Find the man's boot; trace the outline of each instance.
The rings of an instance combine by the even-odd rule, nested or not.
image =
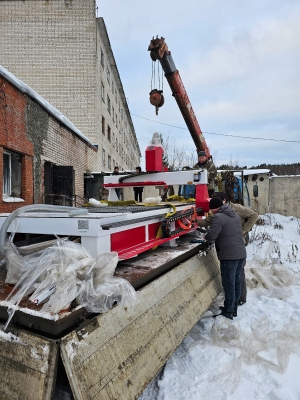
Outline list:
[[[223,315],[226,316],[222,313],[226,313],[224,306],[220,306],[219,309],[222,311],[220,315]],[[233,317],[237,317],[237,307],[236,307],[233,313],[231,313]]]
[[[229,319],[233,320],[233,313],[227,312],[225,311],[224,306],[223,308],[220,315],[221,315]]]

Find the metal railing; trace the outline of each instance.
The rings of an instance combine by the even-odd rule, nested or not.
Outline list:
[[[86,199],[78,195],[75,195],[71,197],[61,194],[43,194],[43,202],[44,204],[57,205],[67,206],[82,207],[87,201]]]

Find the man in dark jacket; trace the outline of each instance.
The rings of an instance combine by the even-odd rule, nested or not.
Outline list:
[[[209,204],[211,211],[214,215],[211,221],[211,224],[205,236],[206,241],[215,241],[216,249],[220,264],[222,283],[225,295],[224,307],[221,312],[226,318],[233,319],[233,316],[237,316],[237,309],[241,291],[241,273],[246,257],[246,251],[242,231],[242,227],[240,219],[237,214],[233,211],[229,205],[223,203],[220,198],[216,197],[211,199]]]
[[[247,247],[249,240],[249,232],[259,217],[257,213],[251,209],[238,204],[231,203],[227,194],[223,192],[219,192],[214,195],[220,197],[224,204],[229,204],[233,210],[240,218],[242,225],[242,231],[244,239],[245,245]],[[245,272],[246,259],[242,269],[241,278],[241,295],[238,304],[240,306],[246,303],[247,297],[247,290]]]
[[[137,202],[142,202],[142,195],[144,187],[140,186],[141,187],[133,187],[135,200]],[[141,174],[142,171],[140,166],[136,167],[136,174]]]
[[[115,188],[115,191],[118,198],[118,200],[120,200],[121,194],[121,188]],[[117,166],[115,166],[112,175],[119,175],[119,167]]]
[[[218,197],[222,199],[223,204],[229,204],[233,210],[240,218],[242,226],[242,231],[244,239],[245,245],[247,247],[249,240],[249,232],[258,219],[258,214],[251,209],[238,204],[230,203],[228,195],[224,192],[217,192],[213,197]],[[242,269],[241,282],[241,295],[238,304],[240,306],[246,303],[247,297],[247,290],[245,273],[245,269],[246,259]],[[199,220],[198,223],[199,227],[203,227],[206,228],[210,226],[213,215],[208,215],[206,219]]]

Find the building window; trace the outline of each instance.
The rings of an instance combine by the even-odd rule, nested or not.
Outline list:
[[[118,138],[116,138],[116,150],[118,153]]]
[[[114,95],[114,82],[112,80],[112,95]]]
[[[100,56],[100,60],[102,68],[104,69],[104,54],[102,49],[101,48]]]
[[[3,193],[4,197],[11,196],[20,198],[22,193],[21,192],[22,182],[21,155],[17,153],[12,152],[8,152],[4,150],[3,155]]]
[[[107,94],[107,109],[110,114],[111,112],[111,105],[109,96]]]
[[[105,101],[105,92],[104,85],[101,81],[101,97],[103,101],[104,103]]]
[[[102,118],[102,132],[105,136],[105,119],[103,115]]]
[[[115,147],[115,135],[113,132],[112,139],[113,147]]]
[[[4,176],[3,189],[3,194],[10,195],[11,193],[11,155],[8,153],[4,152],[3,155]]]
[[[111,129],[109,125],[107,127],[107,137],[109,142],[111,142]]]
[[[111,157],[112,156],[108,155],[108,170],[111,170]]]
[[[116,118],[116,126],[118,129],[118,121],[117,114],[115,120]]]
[[[102,165],[105,166],[105,151],[106,150],[102,149]]]
[[[110,84],[110,71],[107,65],[106,68],[106,74],[108,83]]]
[[[115,121],[114,112],[114,107],[112,107],[112,117],[113,123]]]

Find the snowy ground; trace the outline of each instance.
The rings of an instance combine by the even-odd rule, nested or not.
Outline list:
[[[140,396],[139,400],[173,400],[177,399],[206,400],[220,399],[225,400],[300,400],[300,243],[300,220],[293,217],[286,217],[276,214],[268,214],[261,217],[262,224],[255,226],[251,233],[251,242],[247,248],[247,258],[246,273],[248,290],[247,303],[238,308],[238,317],[231,321],[221,316],[215,318],[211,317],[222,303],[222,294],[196,325],[173,355],[157,377]]]

